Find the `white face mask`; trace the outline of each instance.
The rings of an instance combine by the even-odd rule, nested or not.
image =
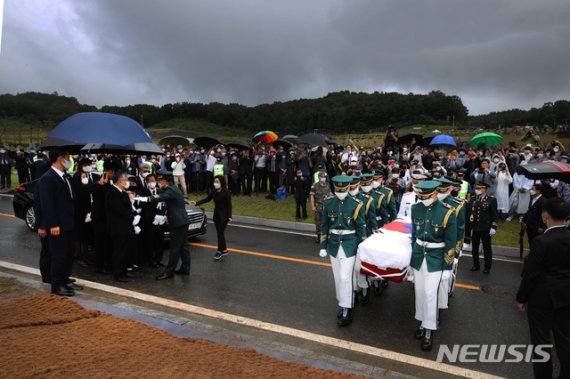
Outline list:
[[[498,163],[499,161],[499,159],[498,158],[494,158],[493,161],[494,163]]]
[[[350,195],[354,197],[355,196],[359,193],[359,189],[354,189],[356,190],[351,190],[349,191]]]
[[[367,193],[371,191],[372,190],[372,186],[370,185],[366,185],[368,186],[362,186],[361,188],[363,192]]]
[[[559,147],[555,147],[553,148],[554,152],[559,152],[560,148],[559,150]]]
[[[149,172],[144,172],[143,174],[142,172],[142,177],[145,178],[149,175]]]
[[[84,171],[82,172],[88,173],[92,172],[93,168],[92,166],[84,166],[82,170]]]
[[[476,195],[478,196],[482,194],[482,191],[480,190],[475,190]]]
[[[425,205],[423,206],[429,207],[432,203],[433,205],[434,199],[430,198],[429,199],[421,200],[420,201]]]
[[[221,188],[221,184],[219,183],[213,183],[213,185],[215,189],[219,189]]]
[[[373,189],[376,189],[380,187],[380,183],[377,181],[373,181],[372,186]]]
[[[338,199],[342,201],[345,200],[348,195],[348,193],[346,192],[336,192],[335,194]]]
[[[322,177],[320,179],[319,177],[319,181],[322,183],[325,183],[326,181],[326,177]]]
[[[125,160],[125,163],[127,166],[130,165],[131,161],[129,160]]]
[[[6,152],[6,150],[2,149],[0,149],[0,153],[2,153],[2,154]]]
[[[82,178],[81,180],[82,184],[87,185],[89,183],[89,179],[87,178]]]
[[[536,191],[532,190],[529,191],[531,196],[535,196],[536,195]]]
[[[128,182],[125,182],[124,188],[125,190],[129,189],[130,185],[130,182],[126,181]]]
[[[156,188],[156,182],[148,182],[147,187],[148,185],[148,188],[152,189]]]
[[[65,170],[68,170],[71,166],[71,161],[69,160],[63,159],[62,163]]]
[[[443,194],[444,193],[438,193],[437,196],[437,198],[441,201],[445,199],[448,195],[447,193]]]

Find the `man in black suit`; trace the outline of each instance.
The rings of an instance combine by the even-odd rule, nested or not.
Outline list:
[[[112,250],[111,239],[109,235],[109,231],[107,226],[106,197],[112,186],[112,181],[116,171],[119,168],[114,161],[105,161],[104,166],[104,173],[97,179],[97,186],[94,190],[93,195],[93,200],[91,217],[93,225],[94,241],[96,256],[96,272],[104,274],[110,274]]]
[[[143,203],[142,207],[141,234],[143,243],[142,248],[144,252],[144,261],[152,267],[165,266],[162,264],[164,237],[164,232],[166,221],[166,205],[163,201],[156,203]],[[146,188],[143,188],[139,193],[140,196],[154,196],[158,194],[156,175],[150,174],[146,176]]]
[[[542,218],[542,207],[545,199],[542,195],[543,186],[534,183],[530,190],[531,197],[527,213],[524,215],[521,222],[526,224],[527,235],[529,244],[531,247],[534,238],[542,234],[546,228]]]
[[[129,187],[129,180],[127,174],[121,173],[117,173],[113,179],[113,184],[107,193],[105,202],[107,225],[112,244],[112,272],[115,280],[122,282],[128,282],[131,280],[127,275],[127,268],[128,250],[130,243],[137,232],[140,233],[140,229],[136,226],[140,220],[140,216],[135,216],[133,210],[129,196],[126,191]]]
[[[43,282],[51,284],[52,293],[62,296],[73,296],[81,287],[74,285],[70,279],[75,237],[75,198],[71,182],[71,178],[66,172],[71,165],[69,154],[58,149],[52,149],[49,154],[51,168],[40,178],[35,195],[35,203],[36,219],[38,230],[38,234],[42,240],[42,249],[40,255],[40,269]]]
[[[559,378],[570,378],[570,230],[565,227],[565,221],[570,215],[570,204],[558,198],[552,198],[543,202],[542,217],[547,227],[543,235],[536,237],[525,260],[521,282],[516,299],[518,311],[527,310],[531,341],[534,346],[542,344],[551,344],[550,336],[553,332],[555,345],[560,364],[560,371]],[[547,362],[533,363],[534,374],[536,378],[552,378],[552,361],[550,358]]]

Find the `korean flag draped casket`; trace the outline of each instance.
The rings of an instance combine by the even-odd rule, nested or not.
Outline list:
[[[396,282],[401,282],[405,276],[406,270],[410,263],[412,251],[411,240],[411,221],[409,217],[401,220],[396,220],[386,225],[382,228],[380,233],[373,234],[360,244],[358,252],[361,263],[361,274],[368,275],[380,276],[385,279]]]

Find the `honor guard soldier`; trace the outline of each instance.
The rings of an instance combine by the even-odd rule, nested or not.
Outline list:
[[[476,196],[472,198],[469,204],[469,223],[471,224],[472,236],[472,248],[473,266],[470,271],[480,271],[479,250],[480,241],[483,245],[484,257],[484,273],[489,273],[492,265],[492,247],[491,240],[492,236],[496,234],[498,216],[497,201],[494,197],[488,195],[487,192],[489,185],[483,182],[478,182],[475,187]]]
[[[434,180],[440,183],[437,189],[437,196],[439,200],[449,205],[455,209],[456,219],[457,240],[455,250],[455,255],[452,270],[450,271],[445,271],[442,280],[440,287],[439,304],[440,309],[448,309],[448,298],[453,290],[453,286],[457,272],[457,266],[460,254],[462,248],[465,228],[465,210],[464,203],[462,200],[451,195],[452,188],[455,184],[455,181],[449,178],[439,178]]]
[[[377,203],[377,224],[379,228],[390,222],[390,216],[388,208],[388,204],[386,196],[384,192],[380,190],[384,176],[384,172],[380,169],[376,169],[373,174],[373,178],[372,187],[374,193],[378,194],[379,199],[379,203]]]
[[[403,194],[402,197],[399,210],[397,216],[399,218],[411,217],[411,206],[417,202],[417,195],[413,187],[427,178],[423,175],[421,171],[415,170],[411,175],[411,180],[407,187],[408,191]]]
[[[366,227],[365,216],[362,202],[349,195],[348,191],[350,187],[351,177],[341,175],[332,178],[336,196],[325,199],[322,217],[320,250],[319,255],[323,258],[327,256],[327,249],[331,261],[338,303],[341,309],[337,315],[337,325],[342,326],[350,325],[352,319],[353,297],[353,273],[358,245],[366,239]]]
[[[413,205],[411,214],[412,224],[412,256],[410,265],[413,269],[415,284],[415,299],[416,309],[415,318],[421,323],[415,334],[415,339],[421,339],[421,349],[426,350],[431,350],[433,343],[433,335],[438,326],[438,291],[444,270],[451,270],[453,264],[457,239],[456,216],[454,208],[438,200],[436,190],[439,185],[437,181],[426,181],[416,185],[419,202]]]
[[[371,214],[375,221],[375,227],[371,222],[372,227],[368,231],[368,221],[367,224],[367,235],[369,236],[372,232],[376,232],[380,227],[380,221],[382,220],[382,216],[378,216],[378,212],[381,210],[381,206],[384,195],[381,193],[373,190],[373,174],[362,174],[361,176],[360,187],[361,193],[366,196],[370,196],[372,198],[372,202],[370,206],[370,210],[366,212]],[[389,217],[387,211],[384,215],[386,219]]]
[[[395,198],[392,190],[385,186],[385,179],[383,174],[380,180],[381,186],[377,190],[381,192],[381,193],[385,195],[385,200],[387,205],[387,209],[389,214],[389,220],[383,224],[386,224],[395,220],[397,216],[397,212]]]
[[[377,222],[376,217],[376,213],[373,206],[373,198],[368,194],[360,191],[360,187],[363,182],[367,183],[371,186],[372,179],[372,175],[368,174],[364,174],[358,177],[353,176],[350,186],[350,195],[361,201],[363,205],[365,211],[366,229],[366,235],[369,236],[374,232],[378,230]]]

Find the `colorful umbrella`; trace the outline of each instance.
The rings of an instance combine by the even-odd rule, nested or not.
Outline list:
[[[429,144],[431,146],[437,145],[442,146],[451,146],[455,147],[456,145],[455,141],[454,141],[453,137],[452,137],[448,135],[438,135],[433,138]]]
[[[503,141],[503,137],[495,133],[489,132],[483,132],[474,136],[469,143],[471,146],[476,147],[480,145],[487,146],[494,146],[498,145]]]
[[[266,130],[265,131],[261,131],[256,134],[253,138],[252,141],[255,143],[261,143],[268,144],[278,140],[278,135],[272,131]]]

